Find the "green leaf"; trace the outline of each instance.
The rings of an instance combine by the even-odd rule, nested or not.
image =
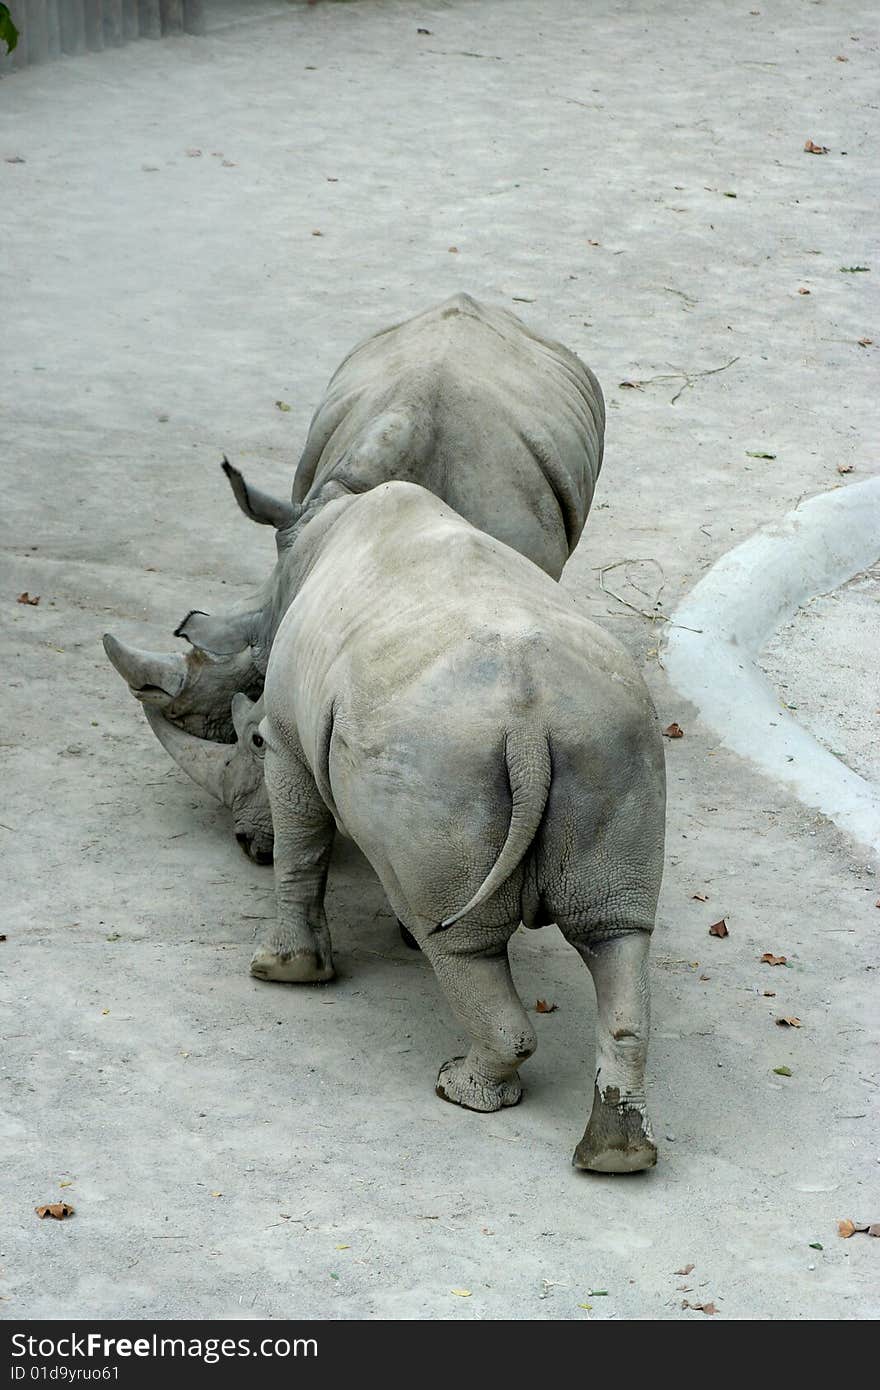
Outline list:
[[[725,191],[723,194],[724,197],[736,199],[738,195],[734,192]]]
[[[809,1248],[822,1251],[824,1249],[823,1245],[819,1242],[809,1242]]]
[[[0,2],[0,37],[6,44],[7,54],[12,52],[17,46],[19,34],[17,29],[12,20],[8,7]]]
[[[591,1297],[608,1296],[608,1290],[591,1290],[588,1296]]]
[[[859,265],[853,265],[855,266],[841,267],[839,268],[842,273],[852,273],[869,272],[871,267]]]
[[[292,408],[289,404],[281,400],[277,400],[275,404],[278,409],[283,412],[290,412]]]
[[[773,1069],[774,1073],[775,1074],[786,1077],[791,1077],[793,1074],[789,1068],[785,1066],[781,1066]]]
[[[758,459],[772,460],[776,459],[777,456],[773,453],[761,451],[746,451],[747,456]]]

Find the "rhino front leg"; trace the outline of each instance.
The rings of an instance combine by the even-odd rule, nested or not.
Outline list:
[[[265,770],[274,826],[274,861],[277,913],[276,925],[264,933],[250,964],[251,974],[262,980],[286,983],[312,983],[328,981],[334,974],[330,936],[324,908],[324,896],[335,826],[307,767],[298,761],[267,752]]]
[[[593,1106],[584,1136],[576,1148],[573,1161],[575,1168],[606,1173],[636,1172],[654,1166],[658,1157],[646,1108],[645,1071],[650,1021],[650,1001],[648,975],[649,932],[632,930],[591,947],[575,942],[593,977],[597,999],[597,1048]]]
[[[474,1111],[491,1112],[517,1104],[523,1095],[517,1067],[533,1053],[538,1041],[514,987],[505,944],[501,951],[486,955],[459,954],[450,949],[442,933],[435,933],[421,943],[457,1018],[470,1034],[472,1045],[466,1057],[452,1059],[440,1069],[435,1090],[441,1098]]]

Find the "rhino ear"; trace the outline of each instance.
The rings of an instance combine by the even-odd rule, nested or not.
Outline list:
[[[183,638],[199,649],[215,656],[228,656],[236,654],[249,647],[255,634],[255,613],[214,617],[193,609],[183,620],[175,630],[174,635]]]
[[[234,727],[238,741],[242,740],[245,728],[249,715],[254,708],[255,702],[249,699],[243,692],[239,692],[233,698],[231,704],[231,714]]]
[[[238,505],[249,518],[260,524],[271,525],[277,530],[284,529],[296,519],[299,510],[293,504],[274,497],[248,484],[239,470],[224,456],[221,467],[229,482]]]

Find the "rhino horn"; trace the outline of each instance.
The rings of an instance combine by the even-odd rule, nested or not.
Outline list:
[[[224,793],[224,772],[235,750],[235,746],[198,738],[184,731],[170,721],[157,709],[145,705],[144,712],[154,733],[177,765],[196,783],[222,803],[228,804]]]
[[[289,502],[278,499],[246,482],[241,472],[224,456],[221,466],[241,510],[251,519],[259,524],[272,525],[277,530],[284,529],[296,519],[299,510]]]
[[[167,704],[181,693],[186,683],[188,671],[186,660],[181,654],[157,653],[142,651],[128,646],[109,634],[103,636],[104,650],[111,663],[127,683],[134,694],[145,703]]]

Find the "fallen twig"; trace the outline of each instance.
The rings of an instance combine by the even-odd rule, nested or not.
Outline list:
[[[632,603],[608,587],[605,582],[606,573],[622,565],[636,563],[646,563],[642,560],[625,559],[599,568],[599,581],[602,591],[640,616],[651,621],[662,621],[679,628],[697,633],[702,633],[702,629],[695,629],[675,622],[669,617],[661,612],[646,610]],[[652,563],[657,564],[662,574],[662,568],[656,560],[648,559]],[[665,579],[661,589],[665,586]]]
[[[683,380],[683,384],[670,401],[673,406],[685,391],[694,385],[700,378],[720,373],[726,370],[740,360],[738,355],[720,367],[691,373],[681,370],[676,370],[670,373],[657,374],[649,378],[623,381],[621,386],[638,389],[645,385],[658,381]]]

